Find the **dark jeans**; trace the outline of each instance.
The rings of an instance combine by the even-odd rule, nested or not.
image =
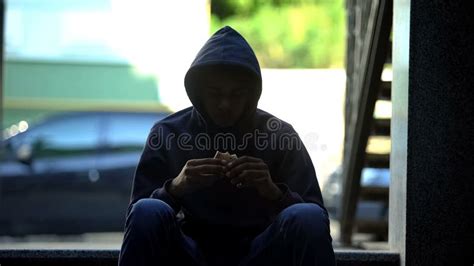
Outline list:
[[[252,239],[228,237],[223,233],[205,240],[196,240],[185,234],[178,224],[173,209],[163,201],[156,199],[141,199],[133,205],[126,222],[125,234],[119,260],[120,266],[161,265],[167,266],[176,265],[217,265],[228,266],[232,265],[247,266],[282,265],[286,266],[335,265],[335,260],[331,237],[329,231],[329,220],[326,212],[316,204],[308,203],[295,204],[283,210],[272,224],[257,236]]]

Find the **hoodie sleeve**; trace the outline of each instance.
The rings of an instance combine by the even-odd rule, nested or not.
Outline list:
[[[167,132],[162,125],[158,123],[152,128],[150,132],[135,173],[130,204],[131,205],[143,198],[154,198],[162,200],[173,208],[177,214],[180,209],[180,205],[177,199],[176,199],[168,193],[168,187],[173,177],[170,176],[167,158],[166,148],[162,140],[164,140]]]
[[[283,193],[283,196],[278,200],[274,206],[274,215],[278,214],[284,209],[296,203],[315,203],[325,209],[320,189],[313,164],[309,155],[304,145],[299,137],[293,129],[292,136],[296,137],[299,143],[299,144],[285,150],[282,161],[277,172],[276,184]]]

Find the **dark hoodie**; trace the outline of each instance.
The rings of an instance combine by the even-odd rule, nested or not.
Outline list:
[[[152,128],[135,174],[131,204],[142,198],[156,198],[168,203],[177,213],[182,212],[181,222],[195,228],[222,228],[227,231],[237,230],[240,234],[260,231],[270,224],[278,213],[292,204],[306,202],[315,203],[324,208],[320,190],[312,162],[300,139],[291,125],[256,107],[261,93],[261,74],[257,58],[249,45],[241,35],[230,27],[224,27],[215,33],[202,48],[185,76],[185,87],[193,106],[173,114],[156,123]],[[172,179],[178,175],[187,161],[191,159],[214,157],[216,150],[261,158],[267,163],[272,179],[283,192],[283,197],[277,201],[270,201],[261,197],[254,188],[235,188],[225,177],[217,181],[210,187],[199,190],[178,200],[168,193],[168,187]],[[200,92],[193,86],[201,68],[210,66],[237,67],[246,71],[253,76],[256,83],[255,90],[251,93],[246,110],[237,124],[231,128],[220,128],[213,124],[200,104]],[[224,139],[223,133],[232,134],[234,140],[218,141]]]

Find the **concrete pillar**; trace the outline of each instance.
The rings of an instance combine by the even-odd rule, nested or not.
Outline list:
[[[474,92],[474,4],[470,1],[394,0],[393,45],[393,65],[392,102],[393,106],[392,123],[391,179],[390,200],[389,240],[392,250],[400,253],[402,265],[473,265],[474,261],[474,184]]]
[[[0,52],[0,64],[1,62],[0,69],[0,151],[3,147],[3,144],[1,143],[3,139],[3,108],[4,110],[3,103],[3,71],[4,53],[4,49],[2,48]],[[5,5],[3,0],[0,0],[0,43],[1,47],[4,47],[4,30],[5,10]]]

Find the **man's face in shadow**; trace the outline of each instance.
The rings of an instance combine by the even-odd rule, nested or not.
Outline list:
[[[246,111],[247,104],[252,92],[256,90],[256,82],[248,73],[234,68],[220,67],[212,67],[204,70],[199,79],[199,87],[203,106],[206,112],[216,125],[223,127],[227,127],[234,126]]]

